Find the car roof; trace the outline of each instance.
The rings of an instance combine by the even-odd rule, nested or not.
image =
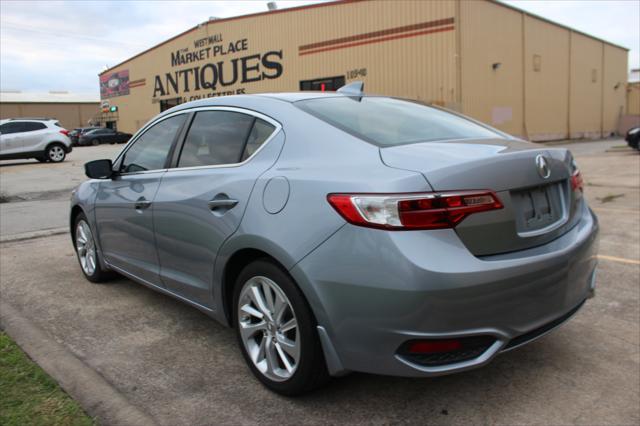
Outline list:
[[[16,121],[41,121],[43,122],[58,121],[58,120],[54,118],[36,117],[20,117],[18,118],[10,118],[2,120],[3,122]]]
[[[188,102],[180,104],[163,112],[156,117],[156,119],[177,112],[194,108],[211,107],[221,106],[247,108],[251,109],[255,107],[258,111],[261,108],[268,108],[268,104],[275,108],[283,105],[311,99],[346,97],[352,97],[355,95],[336,92],[327,92],[306,91],[302,92],[269,93],[233,95],[207,98]],[[369,95],[363,94],[362,97],[381,96],[379,95]]]
[[[267,93],[257,94],[254,96],[259,96],[272,98],[277,99],[288,102],[294,102],[312,99],[323,98],[339,97],[343,97],[350,96],[345,94],[337,92],[308,91],[307,91],[301,92],[295,92],[273,93]]]

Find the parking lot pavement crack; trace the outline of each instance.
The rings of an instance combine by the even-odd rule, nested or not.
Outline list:
[[[2,195],[0,199],[2,203],[20,202],[29,201],[54,200],[61,199],[68,199],[70,198],[73,187],[64,189],[52,191],[47,191],[31,192],[16,194],[6,195]]]

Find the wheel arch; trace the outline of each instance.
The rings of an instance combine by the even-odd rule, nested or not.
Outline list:
[[[265,251],[254,247],[245,247],[238,250],[231,254],[225,263],[222,273],[221,298],[224,317],[230,327],[234,327],[233,318],[233,302],[234,288],[238,277],[241,272],[247,265],[260,259],[268,260],[281,268],[284,272],[289,274],[283,263]]]
[[[226,321],[227,325],[235,327],[233,316],[233,298],[237,278],[245,266],[259,259],[265,259],[280,267],[291,279],[301,292],[315,322],[327,369],[332,376],[340,376],[347,373],[327,332],[326,326],[319,320],[327,316],[313,287],[306,278],[298,274],[294,275],[290,269],[296,264],[291,258],[289,269],[285,266],[288,262],[279,260],[270,253],[270,251],[253,247],[243,247],[232,253],[225,262],[222,270],[221,283],[221,303],[222,315],[218,315],[218,320],[222,322]]]
[[[76,204],[76,205],[72,206],[70,213],[69,220],[69,227],[72,240],[73,240],[74,228],[75,222],[78,216],[82,213],[86,214],[80,205]]]
[[[217,294],[214,294],[214,298],[222,302],[217,305],[222,309],[222,314],[218,316],[219,320],[233,327],[232,315],[233,309],[233,290],[237,276],[244,267],[250,263],[261,258],[267,259],[281,268],[292,280],[301,291],[310,309],[316,320],[320,319],[318,315],[322,316],[322,307],[316,306],[317,296],[312,287],[308,285],[306,280],[300,281],[292,275],[291,270],[299,259],[296,259],[283,248],[271,241],[257,235],[241,235],[227,241],[221,249],[216,264],[216,281],[221,284],[218,288]]]
[[[69,147],[63,142],[58,140],[48,141],[44,149],[44,153],[46,154],[46,153],[51,146],[56,145],[60,145],[64,149],[65,153],[68,153],[69,151]]]

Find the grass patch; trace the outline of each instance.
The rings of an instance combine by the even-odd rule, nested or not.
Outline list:
[[[97,424],[94,420],[87,416],[77,402],[72,399],[59,387],[57,383],[32,361],[27,356],[4,332],[0,332],[0,425],[6,426],[21,425],[69,425],[80,426]]]
[[[601,198],[599,197],[595,198],[598,200],[602,203],[607,203],[613,201],[618,198],[624,197],[624,194],[609,194]]]

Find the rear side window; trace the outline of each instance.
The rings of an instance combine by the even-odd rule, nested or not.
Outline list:
[[[268,138],[272,135],[275,130],[275,126],[261,119],[257,118],[250,133],[244,150],[241,158],[241,162],[253,155]]]
[[[201,111],[196,114],[184,143],[177,167],[187,167],[231,164],[238,163],[246,151],[245,147],[254,127],[255,117],[245,114],[227,111]]]
[[[54,125],[58,127],[62,127],[61,128],[63,127],[60,122],[55,122]]]
[[[163,169],[168,155],[172,145],[186,118],[186,114],[181,114],[176,116],[163,120],[146,130],[125,153],[120,169],[123,172],[137,172],[151,170]]]
[[[501,134],[457,115],[418,103],[383,97],[331,97],[296,102],[296,106],[324,121],[357,137],[381,147],[423,142],[463,139],[475,139],[504,138]]]
[[[25,132],[34,131],[40,130],[48,128],[47,127],[44,123],[38,122],[23,122],[22,124],[24,133]]]

